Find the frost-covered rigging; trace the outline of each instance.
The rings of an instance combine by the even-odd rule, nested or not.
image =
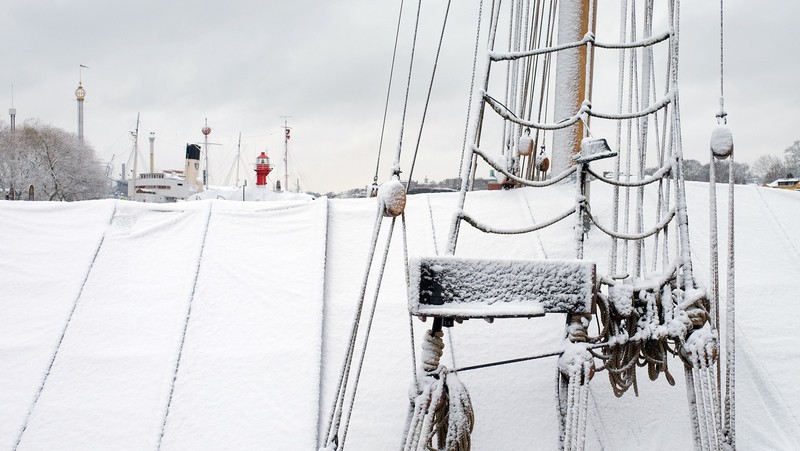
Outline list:
[[[590,379],[605,371],[615,396],[638,390],[637,367],[646,367],[651,381],[663,376],[671,386],[676,383],[668,365],[671,356],[678,356],[683,363],[693,432],[698,449],[717,450],[735,446],[733,426],[733,191],[730,187],[728,312],[725,410],[721,408],[718,257],[712,232],[712,289],[707,293],[692,269],[683,169],[678,74],[680,0],[620,1],[618,42],[601,41],[595,37],[596,1],[511,0],[505,5],[499,0],[492,4],[485,63],[477,110],[471,111],[460,173],[461,187],[444,257],[406,259],[410,314],[434,319],[432,328],[422,339],[421,366],[416,372],[403,449],[470,449],[470,432],[475,421],[469,396],[454,371],[439,364],[444,351],[443,328],[470,318],[534,317],[550,313],[566,313],[563,351],[559,353],[557,389],[562,449],[579,451],[585,447]],[[526,226],[508,227],[499,217],[487,222],[469,210],[466,199],[480,159],[503,176],[503,187],[529,187],[544,190],[556,184],[574,184],[575,198],[556,215]],[[573,222],[574,262],[473,260],[460,258],[456,252],[462,222],[490,234],[525,234],[551,228],[568,219]],[[374,255],[383,216],[402,219],[405,250],[405,194],[399,180],[404,125],[411,73],[410,69],[396,158],[391,179],[378,192],[378,211],[370,256]],[[371,268],[368,264],[340,387],[325,443],[329,450],[343,448],[347,425],[339,442],[338,434],[364,295]],[[617,97],[592,93],[595,67],[610,56],[618,56]],[[573,101],[550,100],[554,55],[559,66],[579,75]],[[711,140],[712,158],[732,158],[732,138],[728,129],[719,129]],[[612,212],[594,211],[591,184],[606,183],[612,187]],[[556,172],[546,179],[545,141],[549,141]],[[560,94],[575,84],[560,77],[553,88]],[[568,295],[573,289],[590,294],[588,304]],[[498,50],[500,29],[508,30],[507,49]],[[562,34],[567,19],[583,16],[574,29]],[[716,228],[716,204],[711,204],[711,228]],[[589,265],[586,274],[574,270],[584,262]],[[588,332],[592,322],[598,323],[598,334]],[[470,367],[476,369],[520,359]],[[385,265],[387,241],[378,281]],[[726,116],[720,99],[720,121]],[[413,38],[416,42],[419,9]],[[498,78],[496,68],[506,68]],[[599,254],[597,242],[606,246]],[[559,32],[554,44],[557,21]]]

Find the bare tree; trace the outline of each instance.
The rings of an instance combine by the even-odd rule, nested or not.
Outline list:
[[[795,176],[800,175],[800,140],[796,141],[784,151],[787,168],[789,172],[793,172]]]
[[[6,127],[0,128],[0,187],[7,193],[12,189],[21,190],[32,184],[37,189],[37,197],[44,200],[74,201],[106,197],[109,191],[109,186],[104,170],[91,147],[80,142],[76,135],[40,122],[36,120],[30,120],[13,132]]]
[[[777,157],[772,155],[763,155],[758,157],[753,164],[753,171],[761,183],[768,183],[780,178],[785,177],[790,170],[784,162],[784,161]]]

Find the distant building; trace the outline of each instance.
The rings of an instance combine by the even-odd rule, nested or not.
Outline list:
[[[800,177],[795,177],[790,173],[784,178],[778,179],[770,183],[764,185],[764,186],[774,188],[792,190],[796,190],[800,191]]]

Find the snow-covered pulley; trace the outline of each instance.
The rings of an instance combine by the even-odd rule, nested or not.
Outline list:
[[[524,133],[520,137],[518,143],[517,151],[519,156],[530,156],[533,152],[536,147],[536,143],[530,135],[530,129],[526,128]]]
[[[732,134],[729,128],[724,125],[719,125],[713,130],[711,138],[710,147],[714,156],[719,159],[725,159],[731,156],[734,147],[733,142]]]
[[[377,196],[378,195],[379,185],[376,183],[378,182],[374,182],[370,185],[368,193],[368,197],[372,198]]]
[[[378,190],[378,201],[381,203],[383,215],[387,217],[397,217],[403,213],[406,203],[406,193],[405,188],[398,178],[393,178],[393,179],[381,185]]]

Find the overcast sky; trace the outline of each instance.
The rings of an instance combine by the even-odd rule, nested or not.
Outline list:
[[[242,132],[242,153],[250,173],[256,155],[266,149],[282,178],[282,115],[291,116],[290,177],[300,177],[301,188],[322,193],[369,184],[374,174],[399,1],[354,0],[224,1],[0,0],[0,103],[10,108],[12,83],[18,124],[31,117],[74,132],[78,126],[75,95],[81,63],[87,66],[82,75],[85,91],[85,136],[103,160],[119,164],[129,161],[137,113],[141,113],[140,152],[147,154],[149,132],[156,133],[156,169],[182,168],[185,143],[201,141],[205,117],[212,129],[210,157],[212,183],[224,183],[235,157],[238,133]],[[796,86],[800,71],[795,29],[800,17],[800,3],[796,0],[753,1],[727,0],[726,5],[726,103],[739,161],[750,162],[764,153],[783,157],[783,150],[800,137],[800,95]],[[478,0],[454,0],[439,69],[414,179],[456,177],[465,121]],[[685,157],[705,160],[718,100],[719,84],[718,1],[682,1],[680,85]],[[425,0],[403,156],[407,168],[413,149],[446,0]],[[406,2],[380,176],[384,181],[396,146],[416,2]]]

